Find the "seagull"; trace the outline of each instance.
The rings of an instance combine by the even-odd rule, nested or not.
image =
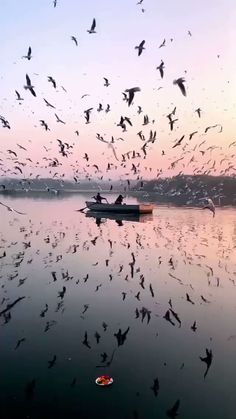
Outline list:
[[[27,85],[25,86],[24,87],[25,90],[29,90],[34,97],[36,97],[36,94],[34,90],[34,86],[32,86],[31,81],[27,73],[26,75],[26,81]]]
[[[172,148],[174,148],[180,145],[183,140],[185,136],[184,134],[174,145]]]
[[[97,33],[96,32],[95,30],[96,26],[96,22],[95,18],[94,18],[90,29],[86,31],[91,34]]]
[[[128,106],[130,106],[132,102],[134,97],[134,93],[137,92],[141,91],[142,90],[138,87],[133,87],[135,88],[126,89],[125,92],[127,92],[129,94],[128,101]]]
[[[74,41],[75,45],[78,46],[78,42],[75,36],[71,36],[71,40]]]
[[[210,198],[205,199],[207,200],[207,204],[202,208],[204,209],[208,209],[213,213],[213,217],[215,217],[215,206],[213,202]]]
[[[15,92],[17,96],[17,100],[20,101],[24,100],[23,97],[22,99],[18,91],[15,90]]]
[[[138,49],[138,56],[140,56],[141,55],[143,50],[145,49],[144,44],[145,44],[145,40],[144,40],[137,46],[135,46],[135,49]]]
[[[195,111],[195,113],[196,111],[200,119],[201,115],[201,109],[199,108],[198,107]]]
[[[192,34],[190,30],[188,30],[188,35],[191,36],[192,36]]]
[[[26,215],[26,213],[23,213],[16,210],[9,206],[4,204],[5,203],[0,202],[0,205],[4,206],[5,207],[6,207],[9,212],[15,212],[21,215]]]
[[[56,107],[51,104],[44,98],[44,100],[47,106],[55,109],[55,108]]]
[[[159,70],[161,77],[162,79],[164,75],[164,73],[163,68],[164,70],[164,64],[163,60],[161,60],[161,64],[155,69]]]
[[[165,46],[166,40],[165,38],[162,43],[159,47],[160,48]]]
[[[25,58],[29,60],[32,58],[31,52],[32,53],[31,47],[29,47],[28,50],[28,52],[26,56],[22,56],[22,58]]]
[[[90,123],[90,114],[93,109],[94,108],[90,108],[84,111],[85,114],[86,124]]]
[[[50,76],[48,76],[48,81],[52,83],[54,88],[56,88],[56,81]]]
[[[185,97],[186,95],[186,90],[184,84],[185,80],[182,76],[181,78],[179,78],[173,81],[174,86],[175,85],[178,85],[179,89],[180,87],[181,92]]]
[[[107,87],[110,85],[110,84],[107,78],[103,77],[103,78],[105,82],[104,86]]]
[[[57,121],[58,122],[65,124],[65,122],[60,119],[56,113],[55,114]]]

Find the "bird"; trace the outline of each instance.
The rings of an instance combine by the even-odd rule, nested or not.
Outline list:
[[[126,89],[125,92],[127,92],[129,96],[128,97],[128,106],[130,106],[131,105],[134,98],[135,91],[136,92],[138,92],[142,90],[138,87],[133,87],[135,88]]]
[[[26,213],[23,213],[17,210],[16,210],[9,206],[4,204],[5,203],[0,202],[0,205],[4,206],[5,207],[6,207],[9,212],[16,212],[18,214],[22,215],[26,215]]]
[[[206,198],[207,204],[201,209],[208,209],[213,213],[213,217],[215,217],[215,206],[213,202],[210,198]]]
[[[180,403],[180,400],[177,400],[172,407],[172,408],[166,411],[166,415],[171,419],[175,419],[178,415],[178,411]]]
[[[24,338],[20,338],[22,339],[19,339],[14,349],[17,350],[21,343],[22,343],[27,339]]]
[[[25,99],[22,98],[17,90],[15,90],[15,92],[17,96],[17,100],[19,101],[23,101]]]
[[[32,58],[32,54],[31,56],[32,52],[31,48],[29,45],[28,51],[26,56],[22,56],[22,58],[25,58],[29,60]]]
[[[193,326],[192,324],[191,329],[195,332],[197,330],[196,321],[194,321]]]
[[[96,26],[96,22],[95,17],[92,22],[91,28],[88,30],[86,31],[91,34],[97,33],[96,32],[95,30]]]
[[[138,56],[140,56],[141,55],[143,50],[145,49],[144,44],[145,44],[145,40],[144,40],[137,46],[135,46],[135,49],[138,49]]]
[[[55,108],[56,107],[51,104],[44,98],[43,100],[44,100],[47,106],[55,109]]]
[[[75,43],[76,46],[78,46],[78,42],[75,36],[71,36],[71,40]]]
[[[182,142],[185,136],[184,134],[174,145],[174,146],[171,147],[174,148],[180,145]]]
[[[152,385],[151,390],[153,390],[155,397],[157,397],[159,390],[160,387],[158,378],[155,378],[154,380],[153,387]]]
[[[90,116],[91,112],[93,109],[94,108],[90,108],[84,111],[85,114],[86,124],[89,124],[90,122]]]
[[[36,94],[34,90],[34,86],[32,86],[31,81],[27,73],[26,75],[26,85],[24,87],[25,90],[29,90],[34,97],[36,97]]]
[[[201,115],[201,110],[202,109],[198,108],[194,111],[197,113],[200,119]]]
[[[181,92],[185,97],[186,95],[186,90],[184,85],[185,81],[186,80],[182,77],[179,78],[174,80],[173,83],[174,85],[178,85],[179,89],[180,87]]]
[[[197,133],[199,132],[197,131],[195,131],[189,134],[189,140],[191,140],[193,136]]]
[[[212,350],[210,350],[206,348],[206,357],[199,357],[201,361],[206,363],[207,367],[205,372],[204,375],[204,379],[205,379],[210,367],[211,366],[213,357]]]
[[[192,304],[195,304],[190,298],[189,294],[187,292],[186,295],[186,300]]]
[[[161,64],[155,69],[159,70],[161,78],[163,78],[164,74],[164,69],[163,71],[164,67],[164,63],[162,59],[161,62]]]
[[[48,81],[52,83],[53,86],[56,90],[56,88],[57,87],[55,79],[52,78],[54,77],[48,76]]]
[[[103,77],[104,81],[105,81],[104,86],[107,87],[110,85],[110,84],[107,78]]]
[[[61,122],[59,123],[65,124],[65,122],[60,119],[56,113],[55,114],[57,121],[57,122]]]
[[[57,357],[55,354],[52,359],[53,360],[49,360],[48,363],[48,369],[52,368],[55,364],[56,362]]]
[[[165,38],[159,47],[160,48],[165,46],[166,40]]]

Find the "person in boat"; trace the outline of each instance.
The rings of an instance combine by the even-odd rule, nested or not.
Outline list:
[[[123,201],[124,197],[120,194],[117,198],[115,202],[115,204],[119,204],[119,205],[123,203]]]
[[[96,194],[98,195],[91,197],[95,199],[96,203],[97,203],[101,204],[102,202],[102,200],[104,200],[108,203],[107,199],[106,198],[101,196],[99,192]]]

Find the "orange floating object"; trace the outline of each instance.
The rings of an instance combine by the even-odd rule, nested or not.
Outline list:
[[[95,383],[100,386],[108,386],[112,384],[113,382],[113,378],[107,375],[103,375],[99,377],[95,380]]]

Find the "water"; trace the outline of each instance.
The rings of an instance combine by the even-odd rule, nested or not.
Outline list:
[[[1,208],[0,256],[7,256],[0,258],[1,310],[19,297],[26,296],[11,311],[11,320],[0,316],[0,372],[0,407],[3,418],[53,418],[167,418],[166,412],[179,399],[179,418],[190,419],[231,419],[235,418],[234,401],[236,330],[235,319],[236,297],[236,209],[218,209],[214,219],[209,211],[188,208],[158,207],[152,216],[137,221],[96,220],[74,210],[85,206],[86,196],[81,194],[67,197],[27,198],[7,199],[8,204],[28,215],[21,216]],[[109,388],[99,388],[94,382],[96,377],[105,373],[114,377],[114,384]],[[181,319],[181,327],[171,314],[173,325],[162,317],[169,308],[169,299]],[[206,355],[205,348],[211,349],[213,354],[212,364],[205,379],[206,364],[198,358]],[[114,334],[120,330],[124,332],[128,329],[126,339],[120,347]],[[151,319],[147,323],[147,316],[142,320],[140,311],[144,307],[150,311]],[[35,391],[27,395],[25,387],[35,379]],[[151,388],[156,377],[159,381],[159,389],[157,397]],[[106,362],[112,360],[110,366],[105,367],[101,357],[104,352],[108,355]],[[63,299],[58,295],[64,285],[66,289]],[[48,310],[43,318],[39,315],[48,304]],[[48,367],[55,354],[57,358],[52,368]],[[190,329],[195,320],[197,327],[196,333]],[[88,339],[88,347],[83,344],[86,331]],[[95,331],[101,336],[98,344],[95,338]],[[186,300],[187,292],[194,304]],[[16,350],[17,341],[25,337]],[[154,294],[153,298],[149,287],[151,283]],[[47,321],[51,327],[46,332]],[[102,326],[105,321],[107,330]],[[202,296],[209,302],[204,302]]]

